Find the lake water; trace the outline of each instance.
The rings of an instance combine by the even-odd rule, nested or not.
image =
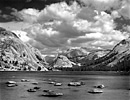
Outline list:
[[[103,74],[99,72],[98,74],[94,74],[97,72],[89,72],[89,74],[86,72],[42,72],[0,72],[0,100],[130,100],[130,79],[129,75],[120,75],[112,74],[105,72],[106,74]],[[53,90],[57,92],[62,92],[64,95],[60,97],[48,97],[40,96],[43,94],[43,90],[45,89],[49,89]],[[99,94],[92,94],[88,93],[88,90],[92,89],[93,87],[94,86],[98,84],[104,84],[106,87],[103,89],[103,93]],[[80,86],[76,87],[72,87],[67,85],[70,81],[81,81],[85,82],[85,85]],[[48,84],[43,80],[47,80],[47,79],[58,80],[56,81],[61,82],[64,84],[61,86],[55,86],[52,84]],[[10,80],[18,82],[18,86],[14,87],[6,87],[8,86],[4,83]],[[27,92],[27,89],[34,87],[35,86],[39,86],[42,88],[36,92],[32,93]],[[21,79],[28,79],[31,81],[35,81],[39,82],[38,85],[34,85],[30,83],[32,82],[21,82]]]

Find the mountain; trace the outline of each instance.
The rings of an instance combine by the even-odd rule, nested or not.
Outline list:
[[[46,69],[47,64],[43,57],[42,56],[39,50],[35,48],[32,47],[32,46],[21,41],[18,36],[14,33],[6,30],[6,29],[0,27],[0,70],[15,70],[13,71],[22,70],[30,70],[35,71],[37,70],[48,71],[47,67]]]
[[[111,52],[107,55],[106,56],[108,57],[112,55],[113,55],[113,58],[116,58],[108,64],[108,65],[112,67],[122,62],[125,62],[130,61],[130,38],[126,39],[123,40],[115,46]]]
[[[58,58],[58,61],[56,65],[57,65],[66,69],[66,67],[70,68],[70,70],[88,70],[104,70],[111,71],[109,70],[118,71],[129,71],[130,69],[130,38],[126,39],[125,39],[120,42],[111,50],[88,50],[87,48],[83,47],[75,48],[71,48],[67,50],[62,53],[58,54],[62,57],[60,58]],[[66,63],[64,68],[63,66],[64,64],[61,64],[67,61],[68,62],[72,61],[74,64],[68,65]],[[66,59],[66,61],[62,60],[60,59],[62,58]],[[64,70],[63,68],[62,70]],[[55,68],[55,65],[54,66]],[[69,67],[70,66],[72,67]]]
[[[103,57],[99,57],[99,58],[95,60],[85,64],[84,67],[86,67],[99,70],[123,70],[127,71],[130,70],[130,38],[126,39],[125,39],[120,42],[108,53],[104,56]]]
[[[70,61],[66,56],[62,55],[58,55],[54,60],[53,68],[54,67],[55,68],[63,68],[61,67],[65,68],[70,67],[68,68],[74,67],[72,66],[76,64],[75,63]]]
[[[69,60],[77,64],[80,63],[82,65],[86,63],[86,62],[93,61],[99,58],[104,56],[109,52],[111,51],[109,50],[91,50],[88,48],[82,47],[78,47],[80,48],[71,48],[67,50],[66,51],[66,52],[60,54],[66,56]]]
[[[117,70],[129,71],[130,69],[130,38],[126,39],[125,39],[120,42],[111,50],[90,50],[90,48],[84,47],[70,48],[61,52],[55,57],[46,56],[45,59],[42,55],[39,50],[33,47],[29,44],[22,42],[18,36],[16,34],[5,29],[0,27],[0,70],[11,70],[15,71],[19,70],[24,71],[22,70],[33,71],[47,71],[50,69],[54,69],[58,68],[63,70],[64,68],[66,69],[68,68],[72,70],[112,70],[119,71]]]
[[[68,49],[65,53],[65,56],[71,61],[75,63],[79,63],[82,61],[80,60],[84,60],[86,57],[86,55],[87,57],[89,53],[87,49],[86,51],[86,48],[78,47],[80,48],[72,48]]]

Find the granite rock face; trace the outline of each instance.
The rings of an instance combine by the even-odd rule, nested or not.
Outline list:
[[[76,64],[75,63],[70,61],[67,57],[63,55],[60,55],[57,57],[56,58],[54,61],[54,66],[52,67],[57,68],[63,67],[64,68],[70,67],[68,68],[74,67],[72,66]]]
[[[39,50],[33,47],[32,46],[21,41],[18,36],[14,33],[6,30],[6,29],[0,27],[0,70],[6,70],[13,71],[11,70],[15,71],[19,70],[34,71],[40,70],[43,71],[47,71],[49,70],[45,67],[47,66],[46,62],[42,56]]]

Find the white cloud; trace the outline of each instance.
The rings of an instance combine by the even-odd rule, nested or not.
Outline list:
[[[94,26],[100,28],[101,28],[101,32],[107,32],[107,33],[112,31],[114,28],[115,27],[112,17],[108,14],[104,12],[101,12],[101,14],[96,16],[95,17],[96,21],[97,20],[92,26],[93,27]]]
[[[68,22],[68,21],[59,20],[57,21],[48,22],[37,24],[32,25],[32,27],[26,29],[25,31],[29,33],[27,34],[36,41],[37,41],[42,44],[49,47],[59,47],[68,46],[66,45],[72,46],[77,44],[79,46],[83,44],[88,44],[96,46],[96,44],[99,49],[100,45],[102,47],[114,46],[114,43],[116,43],[125,38],[127,38],[119,31],[114,31],[115,24],[114,24],[112,16],[104,12],[102,12],[95,16],[94,17],[95,21],[90,22],[90,21],[82,19],[76,18]],[[120,36],[119,37],[119,38],[116,37]]]
[[[15,12],[14,16],[15,15],[19,17],[26,22],[35,23],[35,22],[42,23],[47,22],[51,20],[60,20],[69,21],[74,19],[76,15],[80,10],[80,6],[75,2],[73,2],[71,6],[68,5],[64,2],[60,2],[62,3],[57,3],[46,6],[46,8],[42,10],[38,10],[33,8],[24,9],[18,12]]]
[[[37,19],[40,13],[40,11],[36,9],[32,8],[27,8],[29,9],[24,9],[18,12],[15,12],[14,15],[15,15],[21,19],[26,22],[28,22],[32,23],[37,22]]]
[[[75,11],[72,11],[72,8],[68,6],[65,2],[63,2],[61,3],[53,4],[49,6],[48,5],[45,9],[47,12],[47,14],[57,19],[68,19],[66,20],[70,19],[68,20],[73,20],[75,16],[75,12],[74,14]]]
[[[85,1],[87,5],[92,4],[92,6],[98,7],[97,8],[97,10],[92,10],[96,8],[86,7],[81,8],[76,2],[72,3],[72,5],[68,6],[65,2],[57,3],[49,5],[42,10],[38,10],[33,8],[24,9],[20,11],[15,15],[17,15],[24,20],[24,23],[29,23],[28,27],[23,29],[22,31],[14,31],[18,34],[21,34],[21,39],[25,42],[27,42],[36,47],[40,49],[48,48],[45,51],[49,49],[52,51],[56,50],[51,48],[62,48],[83,46],[100,49],[103,48],[110,48],[110,49],[117,43],[123,39],[127,38],[128,37],[128,33],[123,33],[117,30],[114,30],[115,27],[114,18],[120,17],[122,12],[120,9],[112,11],[111,15],[106,13],[100,10],[103,9],[108,9],[117,4],[111,4],[117,2],[117,0],[106,0],[83,0]],[[127,30],[129,30],[129,27],[127,27]],[[103,5],[103,7],[99,6]]]
[[[114,41],[108,42],[110,41],[96,41],[92,43],[91,44],[91,45],[101,47],[109,46],[113,46],[115,44]]]
[[[113,10],[115,11],[112,11],[111,15],[115,20],[115,18],[119,18],[120,16],[118,12],[119,11]]]
[[[35,25],[31,27],[24,30],[25,31],[28,33],[28,37],[29,36],[33,39],[43,44],[49,46],[53,46],[51,47],[56,46],[60,46],[60,42],[59,44],[60,40],[59,38],[58,40],[59,34],[58,32],[53,30],[51,27],[46,29],[45,27],[45,29],[41,27],[43,26],[39,24],[35,24]]]

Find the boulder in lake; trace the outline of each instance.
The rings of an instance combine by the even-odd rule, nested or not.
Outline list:
[[[17,84],[8,84],[7,87],[12,87],[19,86]]]
[[[39,90],[41,88],[39,87],[34,87],[34,89]]]
[[[10,81],[6,82],[6,84],[16,84],[18,82],[13,81]]]
[[[31,92],[36,92],[36,89],[29,89],[26,91]]]
[[[43,96],[50,97],[54,97],[63,96],[63,93],[57,93],[53,91],[49,92],[45,92],[43,95]]]
[[[102,89],[106,87],[102,84],[98,85],[93,87],[98,88]]]
[[[61,86],[63,84],[61,83],[57,82],[59,83],[54,83],[54,86]]]
[[[102,93],[103,93],[103,91],[99,89],[92,89],[87,92],[89,93],[95,94]]]
[[[81,83],[79,82],[71,82],[67,85],[70,86],[81,86]]]
[[[29,80],[25,79],[21,79],[21,82],[29,82]]]

